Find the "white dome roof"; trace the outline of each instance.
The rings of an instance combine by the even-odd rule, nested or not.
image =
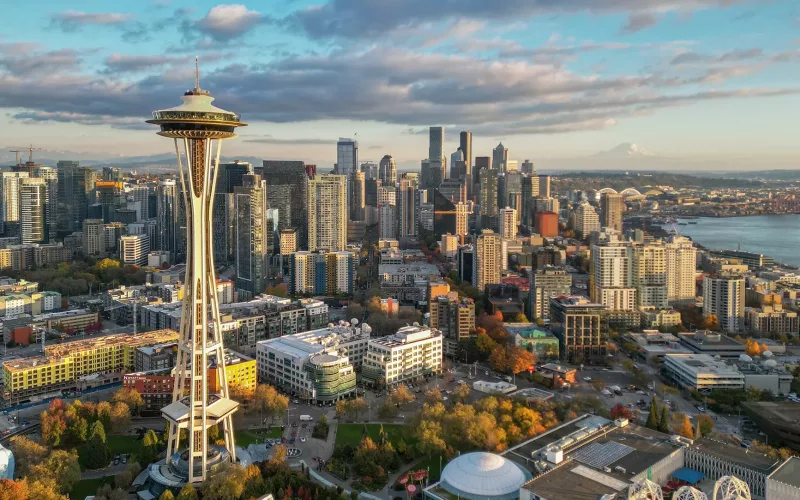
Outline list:
[[[461,492],[462,497],[471,498],[502,498],[508,495],[519,494],[520,487],[529,479],[518,465],[498,455],[484,452],[475,452],[461,455],[446,465],[441,476],[441,483],[445,483],[447,490],[453,492]]]
[[[12,451],[0,445],[0,479],[8,479],[13,480],[15,471],[15,460]]]

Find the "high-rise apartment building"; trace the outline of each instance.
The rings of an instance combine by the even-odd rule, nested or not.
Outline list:
[[[637,305],[641,307],[651,306],[661,310],[668,307],[667,290],[666,259],[666,249],[663,244],[659,243],[638,244],[632,246],[633,259],[632,263],[633,275],[633,284],[637,291]]]
[[[400,238],[417,236],[417,183],[413,179],[405,178],[401,178],[398,185],[397,198],[397,212],[399,236]]]
[[[517,214],[517,210],[513,208],[507,207],[500,210],[499,222],[500,228],[500,234],[502,238],[511,240],[516,238],[518,225]]]
[[[579,205],[575,211],[575,231],[580,238],[588,238],[592,232],[600,230],[600,219],[594,207],[585,202]]]
[[[379,166],[376,162],[368,161],[360,165],[360,170],[364,175],[365,180],[378,179],[379,171]]]
[[[495,169],[505,172],[507,170],[508,154],[508,149],[504,147],[502,143],[498,143],[500,144],[493,150],[492,163]]]
[[[234,186],[235,210],[236,217],[235,226],[235,258],[236,280],[235,284],[237,293],[241,300],[245,300],[261,293],[266,289],[268,274],[268,260],[270,251],[268,234],[271,230],[268,221],[266,193],[266,181],[261,179],[259,175],[251,174],[245,174],[242,179],[242,186]]]
[[[671,235],[665,244],[666,252],[667,295],[670,302],[691,301],[696,298],[696,264],[697,250],[690,239],[676,235]]]
[[[83,250],[85,255],[95,256],[104,255],[106,248],[106,243],[105,226],[102,219],[85,219],[83,223],[82,231],[83,235]]]
[[[358,142],[349,138],[339,138],[337,145],[337,174],[340,175],[349,176],[350,173],[358,170]]]
[[[397,181],[397,171],[396,162],[391,155],[385,155],[381,160],[379,164],[379,172],[378,176],[384,186],[394,186]]]
[[[480,221],[479,226],[481,229],[486,228],[492,228],[496,226],[496,221],[498,214],[498,178],[495,171],[491,169],[480,169],[480,191],[479,195],[480,211]]]
[[[603,193],[601,197],[601,226],[604,228],[611,228],[621,232],[623,227],[622,218],[624,203],[622,196],[616,193]]]
[[[290,255],[289,291],[293,294],[353,294],[357,267],[358,261],[356,254],[346,251],[324,253],[304,251],[299,251]]]
[[[607,340],[601,328],[602,318],[606,306],[591,302],[583,297],[568,297],[560,296],[551,299],[550,308],[550,325],[555,335],[559,340],[559,351],[562,360],[572,363],[595,363],[604,362],[608,353]]]
[[[442,342],[443,338],[441,334],[426,327],[418,326],[404,326],[393,335],[369,340],[367,353],[364,357],[362,365],[362,376],[365,382],[372,384],[378,383],[391,384],[416,379],[427,374],[441,374],[443,358]]]
[[[539,190],[539,178],[535,175],[523,175],[520,181],[521,187],[520,186],[521,195],[520,220],[522,225],[529,226],[533,224],[533,205],[534,198],[538,196]]]
[[[20,230],[19,226],[20,220],[20,189],[21,179],[30,177],[27,172],[3,172],[0,175],[0,189],[2,189],[2,206],[0,206],[0,217],[4,226],[4,233],[8,236],[20,236]]]
[[[44,179],[38,178],[21,178],[19,186],[19,216],[21,244],[36,243],[49,243],[49,236],[48,215],[50,208],[47,204],[47,187]]]
[[[744,330],[745,307],[745,280],[741,275],[731,274],[705,275],[703,282],[703,313],[705,317],[716,315],[721,330],[730,333],[740,332]]]
[[[266,182],[267,197],[267,204],[269,208],[278,210],[279,222],[279,229],[295,229],[297,233],[297,244],[299,248],[305,248],[307,244],[309,210],[308,201],[309,178],[303,161],[283,161],[263,160],[263,178]]]
[[[465,243],[466,237],[469,231],[469,216],[470,212],[469,207],[466,203],[458,203],[456,206],[456,228],[455,235],[458,236],[461,243]]]
[[[316,177],[308,182],[308,246],[310,251],[324,250],[329,251],[338,251],[346,249],[348,216],[347,211],[347,177],[343,175],[335,175],[323,174]]]
[[[280,255],[287,256],[297,251],[297,232],[293,229],[289,228],[280,230],[279,235],[279,247]]]
[[[122,235],[119,241],[119,251],[120,259],[123,265],[130,265],[143,266],[147,265],[147,256],[150,251],[149,236],[142,234],[136,234],[134,235]]]
[[[617,232],[612,231],[607,233],[602,233],[591,247],[590,286],[590,296],[593,301],[606,305],[611,311],[636,311],[636,291],[633,280],[633,254],[631,246],[628,242],[621,240]]]
[[[378,189],[378,194],[377,205],[390,204],[397,205],[397,188],[393,186],[380,186]]]
[[[396,214],[396,206],[392,204],[383,204],[378,206],[379,218],[379,235],[380,239],[396,239],[397,235],[396,229],[397,225]]]
[[[456,291],[449,294],[429,298],[430,310],[430,327],[441,332],[445,339],[445,342],[457,345],[460,340],[467,339],[475,328],[475,305],[473,300],[467,298],[459,299]],[[451,352],[456,349],[445,349]]]
[[[364,221],[365,198],[366,196],[365,189],[365,173],[360,171],[355,171],[350,174],[349,179],[349,213],[350,221]]]
[[[501,279],[503,264],[505,257],[503,250],[503,240],[500,234],[488,229],[483,229],[481,234],[477,236],[474,247],[473,260],[473,272],[472,283],[479,291],[483,291],[487,284],[497,284],[501,283]]]
[[[535,270],[531,274],[529,295],[528,314],[531,320],[538,319],[549,321],[550,313],[550,300],[555,297],[570,295],[571,290],[572,280],[572,275],[566,272],[565,268],[550,266],[546,266],[541,269]]]
[[[548,198],[551,196],[551,180],[550,176],[546,175],[538,175],[538,196]]]

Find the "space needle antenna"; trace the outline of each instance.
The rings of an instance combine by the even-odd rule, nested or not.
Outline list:
[[[197,55],[195,58],[196,67],[195,84],[195,88],[198,89],[200,88],[199,83],[199,58]]]

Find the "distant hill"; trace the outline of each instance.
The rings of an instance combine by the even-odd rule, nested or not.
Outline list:
[[[564,172],[553,179],[553,190],[573,189],[590,190],[597,190],[608,187],[620,191],[632,187],[640,191],[644,188],[656,186],[670,186],[674,188],[702,188],[706,189],[721,188],[740,188],[761,186],[763,182],[755,180],[724,178],[698,177],[682,174],[659,172],[593,172]]]

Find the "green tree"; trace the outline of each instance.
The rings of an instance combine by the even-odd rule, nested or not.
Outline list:
[[[172,490],[167,489],[160,495],[159,500],[174,500],[174,496],[171,491]]]
[[[699,414],[696,418],[701,436],[710,435],[713,431],[715,423],[713,419],[709,415],[705,414]],[[695,437],[700,437],[699,435]]]
[[[141,463],[149,464],[153,462],[158,452],[158,438],[154,430],[148,429],[143,438],[139,449],[138,458]]]
[[[658,425],[657,430],[664,433],[669,433],[670,431],[669,419],[668,410],[665,404],[662,409],[661,417]]]
[[[130,410],[132,414],[137,415],[144,406],[144,401],[140,393],[132,388],[122,388],[115,392],[111,399],[112,402],[121,402],[126,404]]]
[[[659,416],[659,412],[657,400],[656,400],[655,395],[652,400],[650,409],[646,423],[646,427],[654,430],[658,430]]]
[[[215,474],[205,481],[202,487],[202,494],[203,500],[238,500],[243,494],[246,483],[246,475],[244,469],[238,465],[232,464],[227,469],[224,474]]]
[[[82,448],[81,453],[84,457],[85,464],[87,469],[98,469],[107,466],[111,459],[111,453],[107,445],[105,432],[101,422],[95,421],[92,427],[91,435],[86,445]]]

